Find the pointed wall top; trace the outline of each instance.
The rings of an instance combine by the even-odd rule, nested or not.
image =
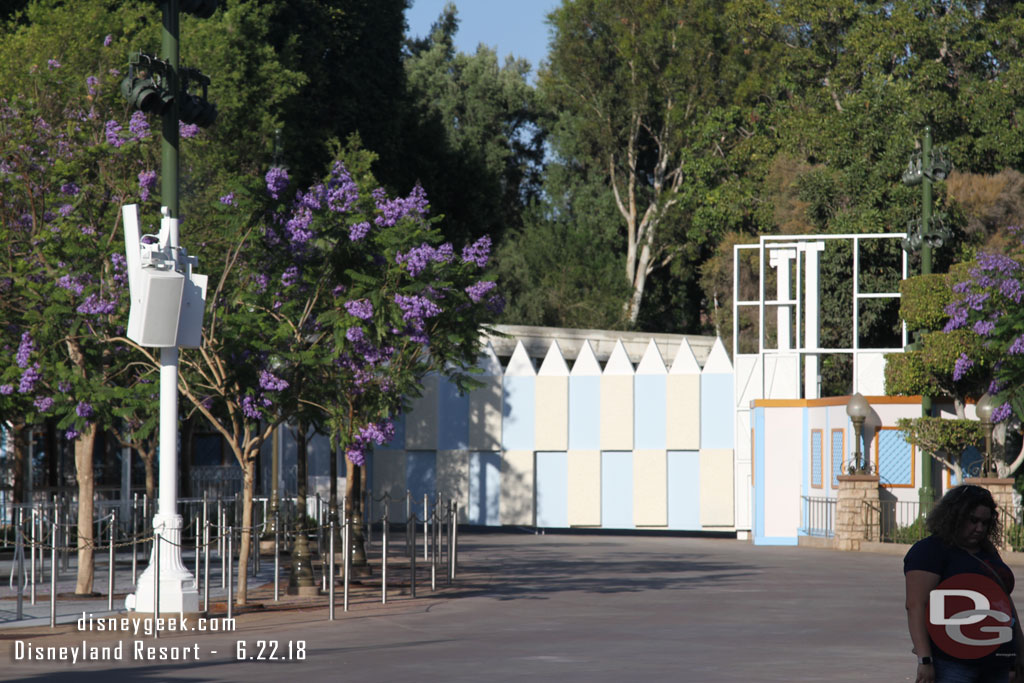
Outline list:
[[[733,372],[733,366],[729,358],[721,338],[717,338],[714,344],[703,369],[704,374],[711,373],[729,374]]]
[[[665,375],[667,372],[665,364],[660,352],[654,340],[651,339],[636,369],[636,374],[651,375]]]
[[[505,371],[505,376],[535,376],[536,372],[533,364],[522,342],[517,342],[513,354]]]
[[[634,375],[634,369],[620,338],[616,343],[610,355],[605,367],[604,375]]]
[[[693,351],[687,340],[683,339],[681,342],[669,373],[674,375],[697,374],[701,374],[701,369]]]
[[[559,345],[557,341],[553,340],[544,359],[538,372],[538,375],[553,376],[562,376],[567,377],[569,374],[569,369],[565,361]]]
[[[588,341],[584,340],[580,348],[578,355],[570,373],[571,376],[600,376],[602,371],[592,347]]]

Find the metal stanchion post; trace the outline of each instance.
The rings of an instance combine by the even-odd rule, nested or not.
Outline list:
[[[335,584],[334,580],[335,568],[335,554],[334,539],[335,523],[332,519],[330,522],[329,543],[329,569],[330,579],[328,583],[329,613],[329,621],[335,620]]]
[[[204,523],[204,605],[203,612],[209,613],[210,561],[210,520],[205,518]]]
[[[218,531],[219,551],[221,562],[221,589],[226,588],[226,578],[228,574],[228,560],[225,551],[225,546],[227,539],[224,529],[228,528],[225,523],[225,514],[222,508],[219,513],[220,514]]]
[[[424,546],[423,550],[424,554],[423,558],[424,562],[428,561],[428,525],[429,521],[428,500],[428,494],[425,493],[423,497],[423,520]]]
[[[200,545],[201,541],[200,524],[200,518],[198,514],[194,519],[195,549],[195,556],[194,563],[195,569],[194,574],[197,578],[200,574]]]
[[[351,520],[346,519],[344,523],[343,532],[343,541],[344,545],[343,560],[344,581],[343,588],[343,608],[346,613],[348,611],[349,597],[349,585],[351,570],[351,559],[350,530]]]
[[[389,507],[387,500],[385,500],[385,505],[382,522],[382,604],[387,604],[387,575],[388,553]]]
[[[137,494],[132,494],[134,495],[131,509],[132,513],[131,522],[132,544],[132,585],[137,585],[137,545],[138,527],[136,510],[137,500]]]
[[[416,532],[415,519],[410,523],[407,522],[407,529],[411,529],[411,540],[414,551],[410,555],[410,593],[412,598],[416,598],[416,565],[415,538]]]
[[[274,535],[274,602],[279,601],[279,568],[280,570],[279,554],[280,542],[279,544],[280,522],[279,512],[276,508],[274,511],[275,520]]]
[[[231,573],[231,567],[233,550],[232,546],[233,538],[233,529],[230,525],[227,529],[227,536],[226,540],[227,546],[227,572]],[[227,617],[230,621],[232,617],[233,605],[233,583],[228,576],[227,587]]]
[[[109,572],[108,581],[108,611],[113,611],[113,599],[115,586],[116,564],[115,546],[116,538],[116,508],[111,513],[109,541],[110,545],[108,559]]]
[[[456,577],[457,569],[457,559],[458,547],[457,543],[458,535],[458,529],[457,525],[458,515],[458,503],[455,501],[454,508],[454,519],[452,528],[451,569],[451,577],[453,581]]]
[[[414,549],[410,544],[410,540],[409,527],[412,522],[411,499],[411,492],[407,489],[406,500],[406,515],[405,519],[406,529],[406,555],[410,556],[414,553]]]
[[[30,604],[35,606],[36,598],[36,521],[37,512],[34,506],[30,511],[30,534],[29,538],[30,548],[30,568],[29,572],[30,582]]]
[[[159,615],[161,586],[160,581],[160,571],[161,539],[159,532],[156,532],[154,540],[154,635],[155,638],[159,638],[159,623],[160,625]]]
[[[19,508],[19,524],[16,531],[15,565],[17,566],[17,595],[16,620],[23,620],[24,562],[24,546],[23,531],[20,523],[23,517]]]
[[[437,515],[437,508],[435,504],[430,521],[431,525],[430,529],[431,541],[430,564],[431,586],[431,592],[436,590],[437,543],[435,536],[438,532]]]
[[[56,570],[57,562],[57,535],[58,525],[55,520],[52,525],[51,569],[50,578],[50,625],[52,629],[56,624],[56,607],[57,585],[57,574]]]

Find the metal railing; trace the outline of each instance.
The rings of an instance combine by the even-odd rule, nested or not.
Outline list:
[[[829,537],[834,537],[836,508],[836,498],[801,496],[801,532],[808,536]]]
[[[916,501],[884,500],[880,501],[865,501],[863,509],[865,526],[867,531],[867,540],[888,543],[913,543],[929,535],[925,525],[920,503]]]

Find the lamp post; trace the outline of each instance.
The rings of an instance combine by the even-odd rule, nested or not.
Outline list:
[[[994,409],[993,400],[989,393],[985,393],[976,403],[976,414],[981,423],[984,434],[984,449],[982,469],[982,476],[987,477],[991,475],[993,469],[993,465],[991,451],[991,439],[993,428],[991,417]]]
[[[846,406],[846,412],[854,425],[855,441],[854,466],[852,474],[866,474],[867,470],[866,463],[862,465],[861,438],[862,428],[866,418],[870,413],[870,405],[863,395],[858,392],[852,395]]]
[[[933,182],[943,180],[951,170],[951,165],[946,157],[944,149],[940,147],[933,150],[931,131],[930,127],[925,127],[921,150],[910,157],[907,168],[902,177],[903,182],[909,186],[922,185],[922,198],[921,219],[908,224],[907,238],[903,239],[903,249],[909,252],[921,252],[921,275],[932,274],[932,249],[940,247],[951,235],[944,222],[945,217],[940,211],[933,216]],[[922,486],[919,490],[919,500],[922,505],[931,505],[935,497],[931,484],[932,478],[932,458],[927,454],[922,454]],[[922,417],[930,417],[932,412],[932,400],[930,396],[922,396]],[[907,347],[907,351],[920,347],[919,339],[928,330],[914,330],[915,342]],[[933,221],[937,230],[932,231]]]

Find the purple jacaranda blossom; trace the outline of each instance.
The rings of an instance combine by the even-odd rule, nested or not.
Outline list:
[[[495,315],[500,315],[504,311],[506,304],[504,297],[499,294],[496,294],[489,298],[486,304],[486,309]]]
[[[365,443],[372,442],[381,445],[388,443],[394,438],[394,424],[389,420],[385,420],[378,423],[370,423],[364,426],[359,429],[359,440]]]
[[[346,338],[350,341],[356,343],[363,342],[365,339],[365,331],[360,327],[350,327],[346,332]]]
[[[465,263],[472,263],[482,268],[487,265],[491,248],[491,240],[489,236],[484,235],[471,245],[465,246],[462,251],[462,261]]]
[[[1012,415],[1012,406],[1007,402],[1006,402],[992,411],[991,419],[994,424],[1004,421]]]
[[[479,303],[489,292],[495,288],[496,283],[492,281],[481,281],[464,288],[470,298],[475,303]]]
[[[327,199],[328,208],[332,211],[346,213],[358,199],[359,195],[358,188],[344,166],[340,161],[336,161],[333,166],[330,180],[328,184]]]
[[[28,368],[31,353],[35,350],[33,338],[28,331],[22,333],[16,357],[16,363],[19,368]]]
[[[61,68],[61,65],[58,60],[52,58],[47,60],[48,69],[53,70]]]
[[[282,286],[286,287],[290,287],[298,280],[299,274],[298,267],[293,265],[287,268],[281,277]]]
[[[81,279],[70,275],[65,275],[57,279],[56,285],[77,295],[82,295],[84,291],[84,285]]]
[[[74,441],[81,434],[77,430],[73,428],[68,428],[65,433],[65,438],[69,441]]]
[[[0,386],[0,395],[9,395],[13,393],[14,389],[13,384],[4,384]]]
[[[66,217],[74,210],[74,206],[71,204],[64,204],[59,207],[58,212],[61,216]]]
[[[71,386],[69,382],[63,380],[58,382],[58,390],[62,393],[67,393],[71,390]]]
[[[94,414],[94,409],[90,404],[84,401],[79,401],[75,410],[77,415],[85,419],[90,419]]]
[[[380,213],[374,220],[377,225],[387,227],[393,226],[402,218],[413,213],[423,216],[427,213],[428,203],[425,192],[421,186],[417,184],[406,198],[387,199],[385,192],[380,187],[372,193],[375,200],[376,206]]]
[[[54,403],[54,399],[50,397],[37,397],[34,402],[35,406],[40,413],[44,413],[48,412]]]
[[[140,197],[141,201],[147,201],[151,190],[156,187],[157,178],[157,174],[155,170],[149,170],[138,173],[138,180],[140,188]]]
[[[150,133],[150,127],[145,113],[141,111],[135,111],[130,118],[129,127],[130,132],[135,136],[136,140],[142,140],[147,138]]]
[[[313,231],[308,227],[312,224],[313,215],[311,209],[305,206],[299,206],[285,225],[285,232],[289,240],[294,244],[305,244],[313,235]]]
[[[265,176],[265,181],[267,190],[271,197],[275,199],[279,199],[281,194],[287,186],[289,181],[288,173],[284,168],[278,167],[271,167],[267,172]]]
[[[80,225],[79,228],[82,234],[86,236],[96,235],[96,230],[93,226],[89,225]]]
[[[999,291],[1001,295],[1017,304],[1020,304],[1024,295],[1024,290],[1019,280],[1011,278],[1007,278],[999,285]]]
[[[441,309],[436,303],[425,297],[414,295],[409,295],[395,294],[394,299],[395,302],[403,312],[403,320],[423,319],[433,317],[441,313]]]
[[[235,193],[231,192],[223,196],[221,196],[219,200],[221,204],[229,206],[234,206]]]
[[[259,377],[259,386],[263,389],[269,391],[281,391],[288,388],[289,384],[286,380],[277,377],[268,371],[261,369]]]
[[[988,272],[993,272],[999,275],[1009,276],[1014,274],[1021,270],[1021,264],[1014,259],[1005,254],[989,252],[983,252],[978,254],[976,259],[978,267],[971,270],[972,275],[979,271]]]
[[[958,381],[963,378],[974,364],[974,363],[965,353],[961,353],[959,357],[956,360],[954,365],[953,376],[954,381]]]
[[[362,447],[358,445],[351,445],[346,448],[346,457],[355,465],[359,467],[363,466],[365,463],[365,453]]]
[[[347,291],[347,286],[338,284],[332,291],[332,296],[337,297]]]
[[[97,94],[98,90],[99,79],[95,76],[88,76],[86,80],[87,84],[87,90],[89,95],[94,97]]]
[[[1007,355],[1024,355],[1024,334],[1017,337],[1009,347],[1007,350]]]
[[[367,299],[345,301],[344,307],[349,314],[355,317],[365,320],[370,319],[373,314],[373,304]]]
[[[973,329],[975,333],[981,336],[987,336],[991,334],[996,324],[990,320],[980,320],[974,323]]]
[[[68,182],[61,185],[60,192],[66,195],[73,196],[77,196],[80,192],[80,188],[76,183],[72,182]]]
[[[31,366],[26,368],[21,376],[18,389],[19,393],[33,393],[37,384],[41,378],[40,367],[38,363],[35,363]]]
[[[263,293],[266,291],[269,284],[269,276],[264,273],[260,273],[256,275],[257,293]]]
[[[116,309],[116,302],[104,300],[94,293],[89,295],[84,302],[77,307],[76,312],[88,315],[105,315],[113,313]]]
[[[198,124],[188,124],[179,121],[179,137],[182,139],[191,139],[197,136],[200,130]]]
[[[107,34],[104,39],[103,42],[103,46],[105,47],[109,47],[112,43],[113,42],[113,38],[112,34]]]
[[[257,398],[250,395],[245,395],[240,401],[240,405],[243,413],[247,418],[255,420],[261,419],[262,415],[261,407],[268,407],[273,403],[264,397]]]
[[[414,277],[420,274],[431,262],[440,263],[450,262],[453,257],[453,250],[450,244],[446,243],[437,248],[423,242],[419,247],[414,247],[404,254],[396,253],[396,263],[405,265],[410,275]]]
[[[107,143],[116,148],[120,147],[125,143],[120,134],[121,125],[113,120],[108,120],[105,125],[105,135]]]
[[[366,221],[364,221],[354,224],[349,227],[349,237],[350,241],[359,241],[367,235],[370,229],[370,223]]]

